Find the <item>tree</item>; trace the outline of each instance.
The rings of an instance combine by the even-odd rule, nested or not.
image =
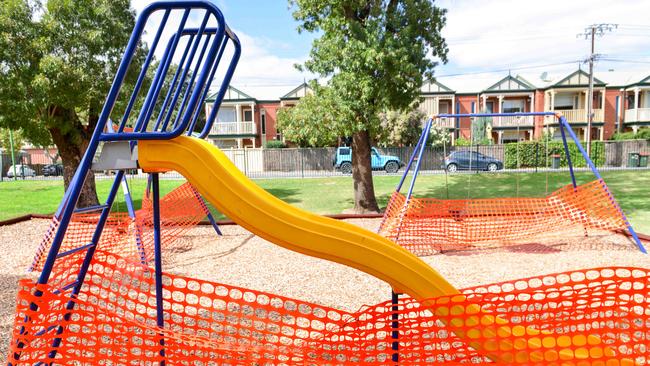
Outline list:
[[[13,155],[18,157],[24,143],[24,139],[21,130],[13,131],[13,135],[12,137],[9,129],[0,129],[0,145],[6,152],[6,154],[11,155],[12,153],[11,148],[13,144]],[[13,137],[13,142],[11,141]]]
[[[309,58],[301,67],[328,79],[328,86],[338,103],[337,110],[343,112],[331,129],[334,134],[340,136],[352,136],[354,195],[354,212],[377,212],[378,207],[374,193],[370,160],[370,144],[380,128],[379,112],[386,110],[399,110],[407,108],[418,96],[424,78],[433,78],[433,68],[438,64],[432,58],[437,57],[446,62],[447,47],[440,33],[445,21],[445,10],[438,8],[429,0],[288,0],[294,9],[293,16],[299,23],[298,31],[318,32],[322,35],[313,42]]]
[[[422,126],[425,119],[425,114],[413,107],[406,111],[388,111],[379,113],[380,127],[375,137],[375,141],[377,145],[384,147],[416,145],[422,132]]]
[[[277,115],[277,119],[278,129],[282,131],[286,139],[295,143],[302,147],[316,147],[333,146],[336,142],[339,135],[335,132],[341,130],[341,125],[345,120],[342,116],[343,111],[339,110],[338,106],[340,102],[331,88],[320,86],[313,82],[311,86],[314,93],[304,96],[297,105],[293,107],[280,109]]]
[[[489,145],[493,143],[491,134],[492,126],[492,117],[479,117],[472,120],[471,129],[471,143],[479,145]],[[488,112],[482,109],[481,113],[486,113]]]
[[[0,126],[16,129],[20,127],[28,140],[39,145],[48,145],[53,142],[57,147],[64,165],[64,185],[67,187],[81,159],[98,120],[100,111],[135,22],[134,11],[130,9],[129,0],[49,0],[43,5],[27,0],[8,0],[0,3],[0,115]],[[78,204],[84,206],[97,204],[94,176],[91,171],[85,181]],[[138,66],[142,51],[133,63]]]

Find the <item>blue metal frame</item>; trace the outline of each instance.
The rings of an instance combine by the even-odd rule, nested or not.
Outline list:
[[[552,116],[557,117],[573,187],[576,188],[577,184],[572,160],[569,151],[566,133],[568,133],[570,137],[576,145],[593,174],[601,183],[611,202],[621,215],[630,234],[641,252],[647,255],[647,250],[643,245],[628,219],[603,179],[595,165],[586,152],[565,117],[560,114],[553,112],[523,112],[521,113],[475,113],[463,114],[459,113],[451,114],[441,114],[430,117],[427,121],[424,130],[406,167],[403,175],[395,189],[399,193],[411,168],[417,151],[418,159],[407,194],[402,215],[406,212],[420,168],[422,155],[426,147],[425,141],[428,137],[433,120],[437,118],[453,118],[457,120],[464,117],[533,116]],[[399,228],[395,239],[399,239]]]
[[[139,140],[168,140],[181,135],[186,131],[191,135],[199,114],[195,112],[200,109],[204,102],[227,43],[231,44],[234,50],[217,96],[212,113],[207,120],[200,137],[205,137],[211,128],[217,112],[241,54],[241,46],[237,37],[227,25],[221,12],[212,2],[205,0],[188,0],[184,1],[161,1],[150,4],[140,13],[125,50],[86,151],[71,181],[57,212],[56,217],[59,222],[41,273],[37,281],[38,284],[47,284],[57,259],[63,255],[59,251],[76,206],[83,185],[100,143],[106,141],[130,141],[133,146]],[[149,124],[166,76],[179,41],[182,36],[189,36],[197,41],[205,40],[200,59],[196,60],[191,53],[188,65],[196,64],[192,70],[192,81],[185,87],[182,79],[173,97],[178,98],[179,92],[184,92],[183,104],[180,110],[168,102],[172,93],[167,93],[161,114],[171,115],[174,109],[179,113],[173,129],[169,130],[158,124],[148,131]],[[163,16],[141,70],[120,122],[117,132],[104,132],[121,90],[126,75],[139,44],[147,22],[154,12],[163,12]],[[104,205],[86,209],[101,212],[92,240],[76,252],[87,250],[75,281],[62,287],[57,293],[72,289],[66,309],[71,311],[74,307],[74,299],[80,291],[111,208],[124,176],[124,170],[118,170]],[[171,38],[149,89],[143,106],[137,118],[133,132],[124,132],[152,59],[172,10],[183,10],[183,17],[177,30]],[[158,175],[154,175],[154,230],[157,314],[157,322],[160,327],[164,325],[162,309],[162,264],[161,259]],[[211,18],[216,20],[216,27],[206,29],[207,19],[199,29],[186,28],[185,24],[191,11],[204,11],[206,19]],[[52,350],[48,356],[53,359],[61,342],[59,337],[52,342]],[[63,332],[63,324],[49,327],[46,332],[56,329],[57,336]],[[20,361],[20,351],[13,354],[11,365]],[[31,302],[30,309],[36,311],[39,306]],[[161,337],[161,355],[164,355],[164,341]],[[34,321],[27,316],[25,323]],[[23,348],[25,344],[19,344],[18,349]],[[72,313],[66,313],[65,317],[69,317]],[[21,333],[26,331],[23,325]],[[37,291],[36,296],[43,295]]]

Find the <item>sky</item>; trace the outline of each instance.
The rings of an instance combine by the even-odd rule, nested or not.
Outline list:
[[[435,73],[442,81],[446,76],[471,75],[488,79],[492,77],[499,79],[508,73],[535,75],[545,73],[565,75],[581,67],[585,70],[589,68],[583,61],[589,56],[590,42],[580,35],[588,25],[602,23],[610,23],[619,25],[596,39],[596,53],[602,55],[596,65],[596,75],[616,71],[632,71],[650,74],[650,0],[624,0],[620,1],[602,0],[548,0],[540,1],[518,0],[441,0],[434,3],[447,10],[447,21],[442,33],[449,47],[448,62],[436,68]],[[312,41],[318,35],[297,32],[298,23],[292,19],[292,12],[286,0],[211,0],[221,9],[228,24],[241,39],[242,53],[232,84],[244,87],[282,86],[291,87],[316,76],[296,70],[294,65],[305,61],[308,57]],[[147,0],[132,0],[132,5],[138,13],[151,1]],[[201,19],[190,19],[197,24]]]

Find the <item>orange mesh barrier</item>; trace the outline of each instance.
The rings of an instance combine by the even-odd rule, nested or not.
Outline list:
[[[108,218],[99,240],[99,248],[111,248],[111,250],[126,257],[138,256],[138,249],[134,242],[125,241],[125,236],[133,232],[132,221],[127,213],[111,213]],[[82,246],[91,243],[100,215],[96,213],[88,214],[73,214],[67,229],[59,251],[59,254]],[[59,225],[58,219],[54,217],[48,229],[37,250],[31,265],[28,271],[38,271],[42,270],[44,264]],[[85,255],[85,251],[73,254],[73,256]]]
[[[160,363],[162,347],[167,365],[296,365],[360,365],[390,364],[396,351],[401,365],[421,365],[434,363],[463,364],[489,364],[498,359],[508,364],[546,365],[646,365],[650,363],[650,270],[626,268],[598,269],[543,276],[463,290],[463,295],[436,298],[423,302],[403,299],[394,311],[390,303],[383,303],[351,313],[270,294],[168,274],[164,275],[165,326],[162,330],[156,327],[154,284],[151,271],[106,252],[98,252],[71,315],[64,320],[66,296],[54,294],[51,287],[38,287],[45,295],[35,297],[36,286],[28,280],[22,280],[9,356],[20,353],[20,361],[13,364],[30,364],[46,360],[54,338],[61,337],[55,362],[59,364],[95,365],[151,365]],[[397,338],[399,351],[393,350],[392,323],[394,314],[398,317]],[[507,329],[493,325],[495,317],[507,320],[511,324]],[[492,322],[478,316],[477,306],[485,314],[491,314]],[[39,304],[38,311],[29,310],[29,303]],[[468,339],[481,350],[477,351],[466,343]]]
[[[575,230],[583,235],[590,229],[611,231],[626,228],[621,212],[608,194],[603,181],[597,180],[579,186],[575,189],[570,185],[553,192],[550,196],[543,198],[511,198],[448,200],[412,197],[405,208],[406,197],[398,192],[393,193],[385,213],[379,233],[415,253],[426,254],[453,249],[482,248],[506,245],[531,237],[541,238]]]
[[[98,244],[98,248],[110,251],[135,261],[143,261],[147,263],[153,260],[153,212],[151,199],[145,195],[142,201],[142,208],[136,212],[135,225],[126,213],[112,212],[108,218]],[[197,191],[190,183],[184,183],[160,199],[162,246],[169,249],[176,240],[206,217],[209,210]],[[62,244],[59,253],[83,246],[90,243],[99,219],[99,213],[91,214],[73,214]],[[29,271],[41,270],[50,248],[59,223],[55,216],[37,251]],[[84,251],[72,255],[77,256],[86,255]]]
[[[194,187],[188,181],[173,190],[160,199],[161,235],[161,245],[163,249],[169,249],[176,240],[206,217],[209,211],[204,201]],[[142,201],[142,208],[136,214],[137,227],[146,262],[152,261],[154,256],[153,217],[153,203],[151,197],[145,194]],[[115,251],[110,251],[114,253],[121,254]]]

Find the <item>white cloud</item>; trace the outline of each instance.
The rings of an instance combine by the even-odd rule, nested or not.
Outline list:
[[[294,64],[304,62],[305,58],[295,58],[281,57],[275,54],[275,50],[287,49],[289,45],[284,42],[263,37],[255,37],[237,29],[232,29],[238,37],[241,44],[242,52],[232,83],[239,86],[280,85],[292,86],[301,83],[305,78],[310,79],[313,75],[301,73],[294,68]],[[173,11],[170,15],[155,54],[157,59],[162,58],[167,40],[172,36],[179,27],[182,16],[182,11]],[[149,20],[145,29],[146,33],[143,38],[146,43],[150,45],[154,38],[163,15],[162,12],[156,12]],[[185,27],[199,27],[203,19],[204,13],[194,11],[190,13]],[[133,0],[132,4],[138,15],[152,0]],[[224,61],[219,70],[214,84],[218,84],[218,78],[222,78],[226,65]],[[228,48],[223,59],[228,61],[232,54],[232,49]],[[174,58],[176,62],[180,61],[182,53],[177,51]],[[215,26],[216,22],[212,17],[207,26]],[[183,49],[187,42],[179,43],[179,49]],[[214,1],[222,8],[227,5]]]
[[[443,32],[449,43],[449,65],[441,67],[439,74],[445,74],[447,70],[459,71],[491,70],[517,66],[557,63],[588,58],[590,43],[583,38],[575,37],[587,26],[594,23],[619,23],[621,27],[596,39],[596,53],[605,54],[610,58],[629,59],[640,59],[645,54],[645,61],[650,61],[650,24],[647,17],[650,12],[650,1],[623,1],[593,0],[581,1],[549,0],[543,1],[495,0],[469,1],[443,0],[436,4],[448,9],[447,24]],[[640,69],[650,70],[650,64],[607,63],[603,61],[598,64],[600,69],[615,68],[619,70]],[[575,70],[577,63],[563,67],[569,70]],[[625,25],[644,26],[632,28]]]

